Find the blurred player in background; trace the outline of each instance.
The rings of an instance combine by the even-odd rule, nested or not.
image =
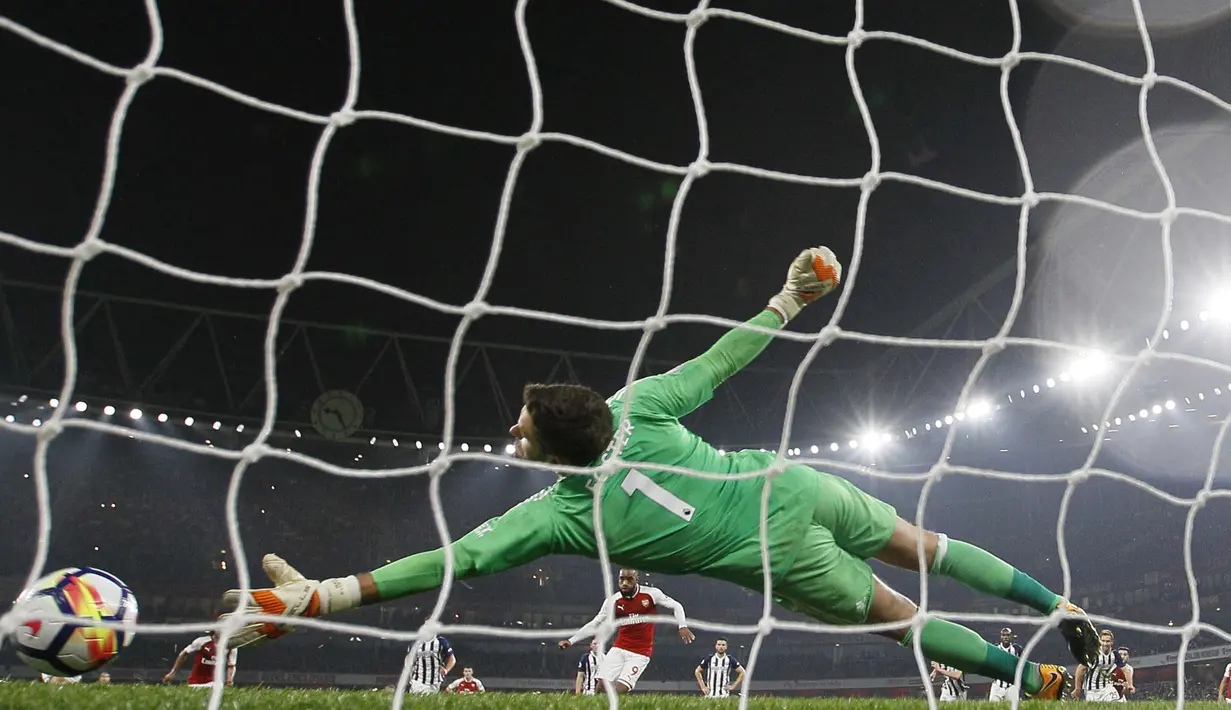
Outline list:
[[[445,678],[455,665],[456,659],[451,645],[445,637],[437,635],[420,644],[412,645],[407,654],[406,663],[410,664],[411,670],[407,688],[408,693],[419,695],[437,694]]]
[[[659,605],[672,611],[679,628],[680,638],[687,644],[696,638],[688,628],[683,606],[657,588],[639,585],[639,571],[625,568],[619,571],[618,591],[606,600],[595,617],[570,638],[559,642],[559,647],[565,649],[582,639],[593,636],[603,622],[611,618],[618,626],[617,634],[611,648],[606,651],[599,663],[598,678],[613,684],[617,694],[631,691],[649,664],[653,653],[654,637],[654,624],[646,622],[636,623],[636,618],[657,615]]]
[[[989,701],[996,702],[1010,700],[1017,695],[1017,690],[1011,682],[999,680],[993,680],[989,695]],[[1015,634],[1010,627],[1005,627],[1000,630],[998,648],[1020,658],[1022,648],[1014,642]]]
[[[931,666],[932,670],[930,676],[932,683],[941,678],[940,702],[950,702],[962,700],[966,700],[968,687],[964,681],[964,673],[959,669],[932,661]]]
[[[1225,669],[1217,691],[1217,697],[1219,701],[1227,702],[1231,702],[1231,663],[1229,663]]]
[[[41,682],[53,685],[63,685],[81,683],[82,681],[81,677],[79,676],[66,677],[56,676],[44,673],[40,673],[40,678]]]
[[[188,687],[208,687],[212,685],[217,666],[217,657],[220,650],[217,646],[217,631],[212,631],[209,635],[201,636],[195,639],[178,654],[171,669],[163,678],[164,683],[171,682],[181,666],[189,656],[194,656],[193,663],[188,680]],[[226,667],[225,684],[229,687],[233,685],[237,661],[237,649],[233,648],[226,652]]]
[[[1113,684],[1113,672],[1121,665],[1118,654],[1114,648],[1114,633],[1106,629],[1100,633],[1100,646],[1096,657],[1092,663],[1083,663],[1078,666],[1075,676],[1076,687],[1071,695],[1077,699],[1079,692],[1084,692],[1084,699],[1089,702],[1109,702],[1121,700]]]
[[[463,673],[462,677],[455,680],[447,687],[447,692],[460,695],[479,694],[486,692],[484,687],[481,681],[474,677],[472,667],[467,666],[463,668]]]
[[[579,660],[574,689],[574,694],[583,695],[595,695],[600,683],[598,676],[599,659],[597,652],[598,644],[596,639],[591,639],[588,652],[584,653]]]
[[[110,674],[106,672],[102,672],[99,676],[96,682],[100,684],[111,684],[111,678]]]
[[[1115,687],[1121,701],[1125,701],[1128,694],[1135,693],[1135,687],[1133,681],[1133,667],[1129,664],[1130,654],[1129,647],[1122,646],[1117,649],[1118,659],[1120,664],[1113,672],[1113,686]]]
[[[790,265],[784,286],[753,319],[723,335],[708,351],[667,373],[642,379],[606,400],[592,389],[572,384],[529,385],[523,390],[523,409],[510,431],[516,457],[553,466],[599,467],[599,472],[562,474],[554,484],[453,543],[454,579],[493,574],[557,553],[598,558],[594,498],[601,500],[601,523],[610,559],[621,565],[670,574],[699,574],[762,591],[764,568],[770,569],[775,600],[789,609],[831,624],[898,623],[898,627],[881,633],[908,648],[918,645],[926,657],[980,675],[1011,682],[1019,659],[951,621],[930,617],[917,632],[908,624],[918,612],[915,604],[874,576],[867,560],[873,558],[894,566],[953,579],[977,591],[1022,604],[1042,614],[1061,613],[1060,628],[1075,659],[1090,663],[1098,649],[1097,634],[1084,612],[1011,565],[974,545],[921,529],[896,515],[895,510],[842,478],[756,450],[721,452],[687,429],[679,420],[711,399],[717,386],[753,361],[804,307],[838,286],[842,267],[827,247],[805,249]],[[263,569],[276,586],[242,597],[236,589],[225,594],[224,603],[248,612],[288,616],[318,616],[437,589],[445,577],[443,549],[407,556],[374,571],[323,580],[309,580],[275,554],[264,557]],[[1036,698],[1057,699],[1072,680],[1062,666],[1028,663],[1023,670],[1022,690]],[[294,626],[253,622],[238,630],[230,641],[236,648],[278,637]],[[762,492],[767,492],[767,559],[761,559]],[[684,264],[680,276],[708,289],[707,274]],[[714,475],[704,478],[656,469],[667,465]],[[776,476],[734,476],[777,468]]]
[[[728,642],[724,637],[716,640],[713,654],[704,658],[693,673],[704,696],[712,698],[725,698],[738,689],[744,679],[745,671],[741,663],[728,653]]]

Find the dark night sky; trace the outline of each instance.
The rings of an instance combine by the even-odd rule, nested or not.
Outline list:
[[[160,79],[141,89],[126,123],[116,193],[102,237],[194,271],[249,277],[276,277],[289,269],[301,235],[306,168],[320,127],[261,112],[173,80]],[[308,268],[347,271],[459,305],[472,297],[486,258],[510,148],[379,121],[363,121],[339,133],[325,161],[318,234]],[[657,302],[666,219],[677,180],[556,142],[532,152],[519,181],[491,302],[629,321],[649,315]],[[544,130],[571,133],[655,160],[685,165],[696,155],[697,133],[682,60],[683,26],[642,18],[604,3],[534,2],[526,14],[544,91]],[[869,164],[868,144],[845,77],[842,48],[795,40],[735,22],[714,20],[698,35],[697,58],[711,131],[711,158],[806,174],[846,177],[862,176]],[[517,136],[530,126],[530,98],[513,23],[513,2],[382,5],[361,5],[357,13],[363,67],[357,108],[391,111],[469,128]],[[785,262],[801,247],[823,242],[849,260],[857,190],[793,186],[726,173],[699,181],[685,208],[671,311],[743,317],[759,306],[780,280]],[[92,209],[106,124],[123,83],[24,42],[5,41],[3,82],[17,98],[6,115],[3,228],[12,233],[65,246],[80,240]],[[883,42],[861,49],[859,67],[882,141],[885,167],[1003,194],[1019,192],[1008,132],[996,126],[998,73]],[[892,333],[907,331],[1012,253],[1015,212],[892,184],[874,199],[861,284],[848,314],[849,327]],[[302,3],[292,17],[271,7],[170,5],[162,10],[166,45],[160,62],[266,100],[324,115],[342,104],[347,65],[340,3]],[[123,3],[24,3],[6,14],[30,27],[120,66],[140,61],[149,39],[139,2]],[[313,284],[296,295],[290,313],[327,321],[355,321],[421,332],[447,332],[452,321],[351,287]],[[868,27],[904,30],[973,52],[993,54],[1007,46],[1003,3],[971,3],[957,25],[938,12],[892,13],[871,4]],[[261,311],[271,298],[213,287],[193,288],[109,256],[87,268],[84,287]],[[753,5],[743,8],[817,31],[844,34],[852,21],[851,6],[831,3],[791,16]],[[55,282],[64,263],[6,252],[5,274]],[[491,319],[475,333],[502,338],[569,339],[549,329]],[[910,300],[891,297],[903,280],[929,286]],[[912,171],[910,157],[929,148],[941,156]],[[973,230],[1002,226],[972,251]],[[684,3],[661,3],[662,9],[686,10]],[[941,280],[923,273],[944,268]]]
[[[101,238],[186,269],[234,277],[277,278],[290,269],[302,237],[308,164],[322,127],[260,110],[161,76],[139,90],[124,126],[116,186]],[[377,120],[363,120],[339,130],[325,158],[315,239],[307,269],[358,275],[458,306],[472,299],[486,263],[512,147]],[[489,303],[629,322],[651,316],[659,300],[667,220],[679,179],[550,140],[530,152],[517,183]],[[699,135],[684,68],[684,25],[652,20],[597,0],[532,0],[526,18],[543,90],[543,130],[571,134],[655,161],[685,166],[696,157]],[[696,62],[709,125],[710,159],[814,176],[857,178],[870,169],[869,143],[846,76],[845,50],[729,20],[711,18],[696,35]],[[359,3],[356,14],[362,66],[356,109],[389,111],[458,127],[516,136],[531,126],[531,97],[509,0]],[[97,196],[108,123],[124,82],[0,30],[0,231],[50,244],[72,246],[85,234]],[[683,208],[669,312],[748,318],[777,290],[788,261],[803,247],[825,243],[847,262],[852,254],[858,190],[795,185],[729,173],[712,173],[696,182]],[[1000,72],[895,42],[869,41],[856,52],[856,66],[881,145],[882,167],[996,195],[1021,195],[1022,177],[1000,102]],[[1016,253],[1018,210],[888,181],[871,198],[861,268],[841,326],[849,330],[905,336]],[[342,3],[307,0],[292,3],[163,3],[164,45],[159,63],[296,110],[328,116],[344,102],[348,68]],[[1030,299],[1013,332],[1135,353],[1155,324],[1162,301],[1157,225],[1105,215],[1070,217],[1046,204],[1031,219]],[[1163,207],[1157,182],[1108,184],[1146,169],[1136,112],[1137,88],[1078,71],[1026,62],[1013,71],[1009,89],[1038,191],[1078,192],[1149,210]],[[4,0],[0,15],[106,62],[129,67],[142,61],[151,39],[141,1]],[[1000,56],[1013,40],[1006,1],[866,2],[865,29],[899,31],[976,55]],[[1159,87],[1151,96],[1151,124],[1161,130],[1203,121],[1206,142],[1164,151],[1183,204],[1224,210],[1227,183],[1198,164],[1230,148],[1227,113],[1172,87]],[[294,293],[289,318],[448,337],[458,319],[358,287],[313,282]],[[255,314],[268,312],[273,292],[195,285],[106,254],[85,266],[82,289]],[[1137,75],[1145,71],[1140,41],[1132,31],[1085,27],[1037,2],[1022,3],[1023,51],[1057,52]],[[1158,69],[1231,101],[1231,22],[1156,33]],[[1229,262],[1225,227],[1185,217],[1176,224],[1176,313],[1192,317]],[[472,327],[471,339],[631,356],[638,336],[489,316]],[[719,5],[818,32],[845,36],[854,21],[854,2],[725,2]],[[946,352],[916,401],[875,400],[882,406],[945,412],[973,361],[971,353]],[[0,278],[55,285],[63,282],[68,262],[0,244]],[[1210,386],[1207,369],[1150,366],[1132,388],[1141,397],[1176,396]],[[840,343],[824,350],[812,367],[871,376],[887,346]],[[676,360],[702,351],[720,331],[684,324],[655,337],[652,355]],[[1051,361],[1032,350],[1010,348],[989,380],[1024,387]],[[55,302],[13,304],[35,341],[55,338]],[[157,321],[126,337],[136,359],[155,361],[168,325]],[[1159,469],[1159,441],[1145,439],[1118,462],[1139,472]],[[1008,278],[988,294],[988,324],[1003,320],[1013,282]],[[804,347],[780,343],[757,364],[793,368]],[[811,307],[796,328],[818,331],[838,300]],[[1193,351],[1225,362],[1226,336],[1212,334]],[[1210,451],[1208,438],[1171,445],[1201,453],[1182,467],[1197,472]],[[850,419],[849,400],[836,398],[808,416]],[[254,345],[222,354],[256,372],[262,354]],[[1060,414],[1090,422],[1105,402],[1089,399]],[[1126,145],[1129,157],[1088,180],[1092,167]],[[692,2],[656,0],[645,6],[686,13]],[[1021,460],[999,466],[1028,471]]]
[[[162,76],[141,88],[125,122],[115,192],[101,238],[189,270],[240,277],[276,278],[289,270],[302,238],[307,167],[321,126],[262,111]],[[458,306],[473,297],[491,246],[498,202],[513,148],[378,120],[364,120],[339,130],[325,158],[317,230],[307,269],[348,272]],[[658,303],[668,214],[679,179],[550,140],[530,153],[517,183],[489,303],[631,322],[651,315]],[[683,24],[651,20],[604,2],[535,0],[525,17],[543,91],[544,130],[572,134],[653,160],[685,166],[697,155],[698,133],[683,62]],[[709,129],[711,159],[809,175],[857,178],[870,166],[869,144],[846,77],[844,49],[714,17],[698,32],[695,53]],[[357,109],[389,111],[469,129],[518,136],[530,127],[532,100],[514,26],[514,2],[360,3],[356,13],[361,62]],[[106,129],[123,82],[8,34],[0,49],[0,82],[11,96],[0,135],[0,230],[52,244],[76,244],[88,226],[100,176]],[[669,312],[748,318],[777,287],[787,261],[802,247],[823,242],[848,262],[853,248],[857,189],[802,186],[729,173],[712,173],[696,183],[683,208]],[[856,67],[882,149],[882,167],[993,194],[1020,195],[1022,179],[1000,102],[1000,72],[891,41],[868,41],[856,52]],[[850,330],[905,336],[1015,254],[1018,210],[890,181],[879,186],[870,203],[862,264],[841,326]],[[344,101],[348,66],[342,4],[299,2],[293,14],[273,5],[171,3],[160,9],[165,44],[159,63],[293,109],[328,116]],[[1098,213],[1098,229],[1051,228],[1059,208],[1045,203],[1031,219],[1031,296],[1013,332],[1133,353],[1153,327],[1162,300],[1156,226]],[[1009,91],[1038,190],[1082,192],[1081,177],[1104,157],[1139,136],[1134,87],[1069,68],[1026,62],[1013,71]],[[144,57],[150,38],[142,2],[8,2],[4,16],[108,62],[129,67]],[[1013,41],[1007,2],[963,2],[905,8],[894,2],[866,2],[865,29],[901,32],[981,56],[1000,56]],[[449,336],[458,319],[354,286],[317,281],[295,292],[286,315],[321,322]],[[839,406],[866,399],[886,421],[895,410],[944,411],[974,361],[973,352],[946,351],[910,401],[871,391],[888,346],[840,342],[822,351],[812,369],[864,374]],[[82,289],[261,314],[272,305],[272,292],[195,285],[106,254],[85,268]],[[1137,75],[1145,68],[1135,32],[1081,24],[1042,2],[1022,8],[1023,51],[1053,51]],[[1226,23],[1166,32],[1158,3],[1148,3],[1159,70],[1229,97],[1231,88],[1220,73]],[[631,355],[638,336],[490,316],[473,325],[471,339]],[[853,3],[744,3],[722,5],[813,31],[845,36],[854,21]],[[54,285],[63,279],[66,262],[0,245],[0,275]],[[1223,114],[1175,89],[1161,87],[1150,107],[1155,127]],[[1175,247],[1181,288],[1187,266],[1226,262],[1223,234],[1184,235],[1180,222]],[[718,333],[713,327],[678,325],[655,337],[651,354],[675,360],[696,354]],[[985,295],[983,338],[1006,316],[1011,277]],[[1004,382],[1041,365],[1038,351],[996,359]],[[781,343],[758,364],[796,366],[805,348]],[[54,302],[22,327],[54,340]],[[796,328],[813,331],[825,323],[837,299],[813,307]],[[1148,270],[1109,269],[1137,249],[1148,256]],[[259,350],[239,344],[225,357],[259,368]],[[1157,183],[1140,199],[1104,197],[1142,207],[1159,208]],[[1217,208],[1217,188],[1208,201],[1188,190],[1181,203]],[[690,3],[663,1],[653,7],[683,13]],[[1068,271],[1038,265],[1051,253]]]
[[[307,166],[321,126],[255,109],[175,79],[160,77],[140,89],[124,125],[116,187],[101,238],[186,269],[226,276],[276,278],[289,270],[302,238]],[[363,120],[339,130],[325,157],[316,234],[307,269],[351,273],[459,306],[473,297],[490,250],[499,197],[513,148],[379,120]],[[667,219],[680,179],[550,140],[529,153],[517,183],[489,303],[630,322],[651,315],[659,299]],[[699,138],[683,62],[684,25],[648,19],[605,2],[535,0],[525,18],[543,90],[543,130],[579,136],[650,159],[684,166],[695,157]],[[711,142],[710,159],[810,175],[857,178],[870,166],[869,144],[846,77],[844,49],[714,17],[697,34],[695,53]],[[357,109],[387,111],[514,137],[530,128],[531,97],[514,25],[514,2],[360,4],[356,12],[361,64]],[[9,95],[0,132],[0,230],[50,244],[74,245],[87,229],[100,179],[105,133],[123,82],[7,33],[0,47],[0,81]],[[746,318],[778,287],[785,263],[802,247],[823,242],[848,261],[853,248],[857,189],[803,186],[729,173],[712,173],[695,183],[684,207],[669,311]],[[1000,72],[892,41],[868,41],[856,52],[856,67],[882,149],[882,167],[993,194],[1019,195],[1024,186],[1000,102]],[[888,181],[870,199],[862,264],[841,326],[850,330],[905,336],[1015,254],[1018,210]],[[1100,213],[1074,225],[1047,203],[1031,217],[1029,299],[1013,332],[1134,353],[1153,328],[1162,299],[1157,226]],[[344,101],[348,67],[342,4],[304,1],[291,13],[275,5],[169,3],[160,10],[165,43],[159,63],[296,110],[327,116]],[[1132,195],[1089,179],[1090,168],[1139,137],[1135,87],[1074,69],[1026,61],[1012,72],[1009,93],[1038,190],[1089,193],[1135,207],[1160,208],[1157,178]],[[130,67],[144,57],[151,39],[142,2],[40,2],[5,2],[4,16],[107,62]],[[905,8],[894,2],[866,2],[865,29],[899,31],[979,56],[1000,56],[1012,43],[1008,3],[966,1]],[[449,336],[458,319],[354,286],[317,281],[295,292],[286,315],[321,322]],[[1132,29],[1082,24],[1047,2],[1022,7],[1022,49],[1087,59],[1135,76],[1145,70],[1141,42]],[[271,307],[273,292],[191,284],[106,254],[85,267],[82,289],[259,314]],[[1222,75],[1226,22],[1170,30],[1159,3],[1146,3],[1159,70],[1231,98],[1231,86]],[[638,335],[490,316],[474,324],[469,338],[631,356]],[[1176,313],[1203,298],[1227,260],[1223,227],[1184,218],[1176,225]],[[909,401],[873,392],[875,379],[855,380],[854,399],[872,401],[885,421],[897,410],[945,411],[974,360],[973,352],[946,351]],[[853,23],[854,3],[745,3],[722,5],[816,32],[845,35]],[[1201,119],[1223,131],[1226,114],[1172,87],[1159,87],[1149,105],[1155,130]],[[882,357],[901,348],[840,342],[822,351],[812,368],[876,376]],[[62,282],[67,262],[0,245],[0,276],[52,285]],[[1221,191],[1191,166],[1192,147],[1170,164],[1183,204],[1218,209]],[[713,327],[678,325],[655,337],[651,354],[671,360],[694,355],[718,333]],[[1009,349],[987,378],[1013,389],[1048,358]],[[56,304],[49,299],[18,315],[26,332],[54,341]],[[984,338],[1005,316],[1013,280],[1002,279],[985,298]],[[780,343],[759,364],[792,368],[804,347]],[[124,337],[139,359],[145,342],[173,329],[157,322]],[[240,341],[223,357],[259,370],[260,350]],[[833,311],[835,297],[811,309],[796,328],[815,331]],[[1140,173],[1145,152],[1138,146],[1127,164],[1103,173]],[[663,0],[653,7],[682,13],[690,4]],[[1128,253],[1148,265],[1124,269]]]
[[[125,125],[116,193],[101,237],[182,267],[213,274],[272,278],[288,271],[301,238],[306,168],[320,127],[256,110],[177,81],[161,78],[141,89]],[[339,132],[326,157],[317,235],[308,268],[354,273],[457,305],[473,296],[487,255],[510,148],[380,121],[362,121]],[[667,215],[677,179],[558,143],[546,143],[530,155],[518,183],[490,302],[602,318],[633,320],[649,315],[657,303]],[[529,4],[527,20],[544,93],[544,130],[571,133],[655,160],[684,165],[696,155],[697,131],[683,67],[683,25],[651,20],[601,2],[538,1]],[[869,168],[869,147],[846,80],[843,48],[800,40],[738,22],[714,18],[698,35],[696,54],[712,144],[710,158],[811,175],[858,177]],[[396,112],[466,128],[517,136],[531,123],[530,94],[513,22],[513,2],[361,4],[356,14],[363,67],[357,108]],[[0,48],[0,78],[11,96],[0,141],[0,229],[51,244],[72,245],[84,234],[98,187],[105,130],[122,82],[11,36]],[[785,261],[803,246],[823,242],[850,259],[857,190],[798,186],[730,174],[711,174],[696,185],[684,208],[671,310],[745,318],[777,287]],[[882,40],[861,47],[856,63],[882,146],[884,167],[997,194],[1020,194],[1020,176],[999,103],[999,72]],[[862,271],[843,324],[850,329],[904,335],[1014,253],[1017,212],[920,188],[887,183],[872,198]],[[169,4],[161,10],[166,43],[160,63],[294,109],[325,115],[341,106],[348,74],[341,3],[306,1],[289,14],[276,6]],[[140,2],[6,2],[5,16],[109,62],[130,66],[142,59],[150,39]],[[965,2],[906,10],[887,2],[869,2],[864,26],[903,32],[988,57],[1004,53],[1012,39],[1006,2]],[[447,335],[455,320],[350,286],[315,283],[294,295],[289,314],[314,319]],[[267,310],[272,295],[188,284],[106,255],[87,267],[82,287],[253,312]],[[585,342],[627,354],[633,339],[493,317],[477,325],[473,337],[559,346]],[[815,31],[844,35],[854,19],[851,3],[751,3],[724,5]],[[55,284],[66,264],[2,247],[4,275]],[[1029,5],[1023,10],[1024,50],[1051,50],[1065,33],[1056,16]],[[1015,71],[1010,89],[1021,121],[1040,110],[1068,114],[1067,106],[1034,106],[1027,98],[1039,65],[1027,63]],[[847,344],[822,355],[816,367],[851,370],[884,349]],[[1040,189],[1067,190],[1081,165],[1035,160]],[[1070,126],[1080,144],[1136,129],[1131,113],[1095,135],[1074,116]],[[1214,55],[1168,67],[1160,49],[1160,68],[1181,77],[1218,64]],[[1117,69],[1135,71],[1140,48],[1126,40],[1113,55]],[[670,356],[691,355],[705,340],[663,336]],[[801,322],[802,329],[820,326],[834,299]],[[689,2],[659,2],[660,10],[687,11]],[[1028,152],[1045,143],[1026,131]]]

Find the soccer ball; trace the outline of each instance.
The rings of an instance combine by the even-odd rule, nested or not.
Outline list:
[[[11,634],[18,656],[26,664],[43,673],[63,677],[77,676],[101,667],[110,661],[131,642],[134,634],[115,629],[83,626],[60,620],[30,619]],[[138,606],[134,595],[120,579],[102,570],[72,567],[59,570],[42,577],[20,595],[14,604],[13,612],[24,615],[49,615],[59,613],[84,619],[121,622],[137,620]]]

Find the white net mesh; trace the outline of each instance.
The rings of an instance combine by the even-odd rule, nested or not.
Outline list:
[[[84,265],[105,252],[181,279],[215,286],[276,291],[264,343],[265,415],[258,435],[242,451],[230,451],[84,419],[66,418],[67,407],[59,407],[41,427],[0,421],[0,428],[36,437],[34,472],[39,517],[38,542],[28,581],[38,578],[47,560],[51,523],[47,463],[48,445],[69,426],[123,435],[201,455],[234,460],[226,504],[226,524],[242,589],[252,588],[248,558],[238,524],[237,499],[249,466],[266,457],[284,458],[341,477],[391,477],[427,473],[435,522],[446,551],[444,584],[431,615],[417,632],[396,632],[331,620],[295,619],[292,623],[311,628],[405,640],[423,640],[438,632],[537,639],[555,638],[558,632],[441,624],[440,619],[450,592],[454,561],[448,545],[452,539],[440,499],[440,478],[458,460],[500,461],[497,455],[461,452],[454,444],[456,417],[453,388],[463,338],[475,319],[491,314],[593,328],[643,332],[627,377],[630,384],[639,370],[653,334],[669,324],[690,322],[732,327],[740,322],[707,316],[668,313],[680,215],[694,182],[710,172],[733,172],[768,180],[860,190],[853,255],[831,322],[817,333],[775,332],[774,336],[811,344],[791,383],[776,468],[755,474],[771,476],[785,465],[802,377],[820,350],[837,339],[901,346],[976,350],[982,352],[959,396],[957,410],[965,407],[980,374],[994,355],[1010,345],[1084,352],[1081,348],[1053,341],[1009,336],[1022,304],[1026,274],[1027,226],[1032,210],[1042,202],[1071,203],[1158,225],[1166,287],[1153,337],[1137,355],[1120,359],[1128,366],[1098,420],[1111,420],[1135,372],[1151,361],[1170,359],[1230,372],[1231,367],[1202,358],[1156,351],[1169,316],[1173,292],[1171,228],[1180,215],[1231,224],[1227,215],[1180,206],[1151,134],[1148,108],[1151,89],[1164,83],[1228,112],[1231,106],[1185,81],[1156,74],[1151,39],[1138,0],[1130,4],[1146,59],[1146,72],[1135,77],[1065,56],[1021,51],[1022,28],[1017,3],[1009,1],[1013,41],[1002,56],[977,56],[900,33],[863,30],[864,3],[856,0],[854,25],[845,37],[819,34],[736,11],[712,8],[703,0],[688,14],[660,12],[620,0],[608,0],[613,6],[654,20],[685,25],[684,59],[696,120],[699,149],[690,165],[667,165],[571,135],[543,131],[543,98],[532,44],[525,20],[527,0],[518,2],[514,19],[531,90],[533,118],[522,135],[497,135],[386,112],[355,110],[361,79],[359,38],[352,1],[343,0],[350,64],[345,102],[331,115],[317,115],[271,103],[159,63],[163,47],[163,30],[156,2],[146,0],[151,39],[144,61],[132,68],[109,64],[0,16],[1,30],[128,83],[113,111],[102,179],[90,227],[74,248],[59,247],[0,232],[0,243],[71,261],[60,308],[65,374],[58,400],[72,402],[78,374],[74,321],[75,294]],[[127,111],[143,86],[152,80],[183,82],[260,110],[318,125],[322,129],[310,165],[302,238],[293,268],[279,279],[242,279],[184,269],[99,238],[111,201]],[[429,465],[372,471],[348,469],[268,445],[278,404],[275,344],[283,312],[294,290],[313,280],[355,285],[460,318],[446,365],[442,455]],[[471,301],[460,307],[347,273],[305,270],[314,240],[319,183],[327,149],[337,133],[356,121],[390,121],[458,137],[517,147],[508,169],[483,278]],[[528,153],[544,142],[564,142],[617,160],[683,178],[671,209],[659,304],[653,316],[637,321],[606,321],[490,304],[486,301],[501,254],[513,190]],[[1012,305],[996,336],[985,340],[935,340],[881,336],[845,330],[838,325],[858,282],[869,197],[884,181],[897,181],[963,198],[1019,208],[1016,281]],[[866,174],[836,178],[784,173],[745,165],[710,161],[706,113],[694,58],[694,42],[705,21],[718,18],[804,39],[845,48],[846,72],[872,151]],[[1023,192],[1019,195],[989,194],[881,168],[881,145],[856,71],[855,54],[867,42],[895,42],[1000,71],[1000,100],[1019,163]],[[1152,213],[1075,195],[1036,191],[1008,90],[1011,72],[1022,62],[1056,63],[1139,88],[1140,132],[1166,196],[1166,208]],[[1200,630],[1231,641],[1231,634],[1201,621],[1191,552],[1194,518],[1210,497],[1231,495],[1213,488],[1217,460],[1231,419],[1222,422],[1202,487],[1194,498],[1177,497],[1121,473],[1095,467],[1104,438],[1096,437],[1083,466],[1059,477],[1017,474],[947,464],[958,427],[949,427],[938,462],[925,474],[895,474],[828,459],[806,460],[823,469],[850,470],[873,476],[924,481],[915,516],[921,526],[931,490],[943,476],[953,473],[1022,482],[1063,480],[1067,485],[1056,529],[1066,597],[1072,589],[1064,526],[1075,489],[1093,475],[1138,487],[1167,502],[1188,509],[1184,541],[1184,562],[1193,616],[1181,626],[1159,626],[1114,620],[1120,627],[1180,636],[1177,695],[1184,698],[1184,659],[1190,641]],[[775,629],[833,633],[866,633],[879,627],[846,628],[778,620],[772,614],[772,579],[765,574],[763,617],[754,627],[692,621],[694,627],[713,631],[756,634],[746,668],[751,682],[764,639]],[[142,633],[176,633],[207,630],[210,624],[140,624]],[[921,575],[916,632],[930,616],[927,573]],[[594,515],[603,570],[610,568],[596,493]],[[1058,617],[1033,620],[1039,627],[1024,648],[1027,656]],[[1003,621],[1005,616],[944,613],[945,618],[978,622]],[[282,618],[236,617],[220,629],[225,640],[242,622]],[[208,706],[219,708],[224,689],[219,675]],[[768,556],[764,515],[769,489],[762,500],[762,556]],[[599,474],[603,478],[622,466],[617,455]],[[914,650],[921,674],[927,672],[919,646]],[[17,620],[8,615],[2,629],[10,631]],[[604,575],[604,592],[612,594],[612,581]],[[747,706],[747,682],[741,695],[741,708]],[[397,692],[392,705],[400,708],[402,693]],[[398,690],[406,685],[408,673],[403,671]],[[928,685],[929,703],[937,702]]]

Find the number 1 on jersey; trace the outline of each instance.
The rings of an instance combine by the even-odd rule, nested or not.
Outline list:
[[[650,500],[689,523],[695,511],[694,507],[671,493],[637,470],[630,470],[621,484],[621,489],[631,498],[635,492],[639,491]]]

